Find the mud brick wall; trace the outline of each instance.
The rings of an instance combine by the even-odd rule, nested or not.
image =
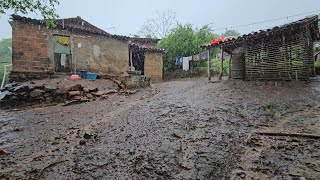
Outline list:
[[[50,61],[48,57],[48,30],[40,26],[16,21],[13,21],[12,26],[13,31],[12,32],[12,50],[13,50],[12,54],[13,72],[45,72],[49,70],[51,65]]]
[[[76,34],[67,30],[58,30],[60,29],[50,30],[40,25],[16,21],[12,21],[13,55],[13,70],[11,74],[12,77],[19,76],[27,77],[27,79],[32,79],[31,75],[44,74],[49,73],[47,72],[53,73],[54,69],[54,42],[55,40],[54,35],[63,35],[70,36],[70,44],[72,59],[71,68],[74,69],[74,48],[76,48],[77,56],[77,71],[82,69],[94,72],[102,75],[108,73],[119,75],[127,72],[128,68],[129,53],[127,41],[125,42],[115,38],[88,34]],[[78,43],[81,43],[81,47],[78,49]]]
[[[77,68],[78,70],[82,69],[97,73],[102,74],[110,73],[119,75],[125,73],[128,69],[129,53],[128,48],[128,44],[113,38],[105,37],[99,37],[73,36],[72,40],[76,45],[81,42],[81,49],[76,46],[77,56]]]
[[[163,56],[161,53],[155,52],[146,52],[145,57],[144,70],[144,74],[145,76],[150,78],[153,81],[162,81],[163,73]]]

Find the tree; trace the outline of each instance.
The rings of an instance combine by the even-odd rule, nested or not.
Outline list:
[[[225,37],[232,36],[239,36],[242,34],[240,33],[236,30],[227,30],[227,31],[221,34],[221,36]]]
[[[178,26],[172,30],[170,34],[159,42],[158,47],[161,48],[166,49],[167,53],[164,62],[164,67],[165,73],[167,70],[171,70],[175,69],[175,60],[177,56],[188,56],[198,54],[202,52],[200,46],[206,43],[211,42],[212,39],[217,37],[211,30],[207,25],[199,29],[193,28],[191,24],[182,25],[178,23]]]
[[[10,38],[6,39],[2,39],[0,42],[0,62],[9,62],[11,61],[12,51],[11,53],[12,43],[12,39]]]
[[[10,64],[12,60],[12,50],[11,52],[12,44],[12,39],[10,38],[8,39],[2,39],[0,42],[0,83],[2,82],[4,67],[5,64]]]
[[[139,31],[139,34],[145,37],[158,38],[163,38],[167,36],[170,32],[173,27],[177,24],[176,21],[176,13],[170,10],[160,13],[158,11],[155,18],[149,19],[145,22]]]
[[[33,12],[37,14],[40,13],[43,17],[47,26],[55,26],[55,19],[59,17],[57,13],[55,11],[55,5],[56,5],[60,4],[58,0],[1,0],[0,7],[0,14],[5,14],[7,10],[13,10],[15,14],[20,13],[24,14],[28,14],[29,12]]]

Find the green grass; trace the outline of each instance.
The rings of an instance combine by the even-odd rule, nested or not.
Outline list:
[[[267,111],[269,116],[274,117],[276,112],[276,108],[277,108],[276,104],[272,103],[274,102],[268,101],[270,102],[266,102],[264,105],[264,106]]]

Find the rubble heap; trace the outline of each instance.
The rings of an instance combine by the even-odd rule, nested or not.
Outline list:
[[[31,82],[30,84],[22,84],[14,82],[5,86],[5,88],[0,90],[0,108],[7,107],[20,107],[38,104],[45,104],[66,103],[63,105],[69,105],[77,103],[92,101],[98,99],[106,99],[108,94],[118,93],[121,94],[131,94],[137,92],[127,90],[118,84],[119,88],[115,90],[101,91],[97,87],[89,88],[85,88],[79,84],[72,85],[69,87],[52,87],[42,84],[35,84]]]
[[[1,89],[0,100],[0,107],[10,106],[13,107],[32,104],[42,103],[63,102],[66,98],[66,93],[61,91],[56,87],[51,87],[43,85],[35,84],[29,83],[31,84],[22,84],[14,82],[15,83],[7,84],[4,89]]]

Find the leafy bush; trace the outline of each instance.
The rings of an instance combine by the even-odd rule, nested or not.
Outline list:
[[[191,24],[183,25],[179,24],[170,34],[159,42],[158,47],[166,49],[167,53],[164,59],[164,72],[171,71],[176,69],[175,62],[177,56],[189,56],[201,53],[203,50],[199,47],[206,43],[211,42],[212,39],[217,37],[217,35],[213,34],[208,26],[205,26],[199,29],[193,28]],[[194,66],[199,67],[205,66],[205,63],[199,62],[200,64]],[[215,55],[216,49],[212,53],[212,57]]]
[[[317,75],[320,75],[320,61],[319,60],[315,62],[315,70]]]
[[[0,84],[1,84],[3,76],[4,70],[4,65],[9,64],[11,64],[12,60],[12,53],[10,49],[12,46],[12,42],[11,38],[7,39],[4,39],[0,41]],[[9,71],[11,71],[11,67],[6,69]],[[8,76],[6,79],[6,83],[8,80]]]
[[[214,59],[211,61],[215,64],[214,67],[214,74],[217,75],[215,74],[220,74],[220,60],[218,59]],[[229,71],[228,73],[229,69],[229,59],[225,59],[223,63],[223,74],[224,76],[228,75]]]

